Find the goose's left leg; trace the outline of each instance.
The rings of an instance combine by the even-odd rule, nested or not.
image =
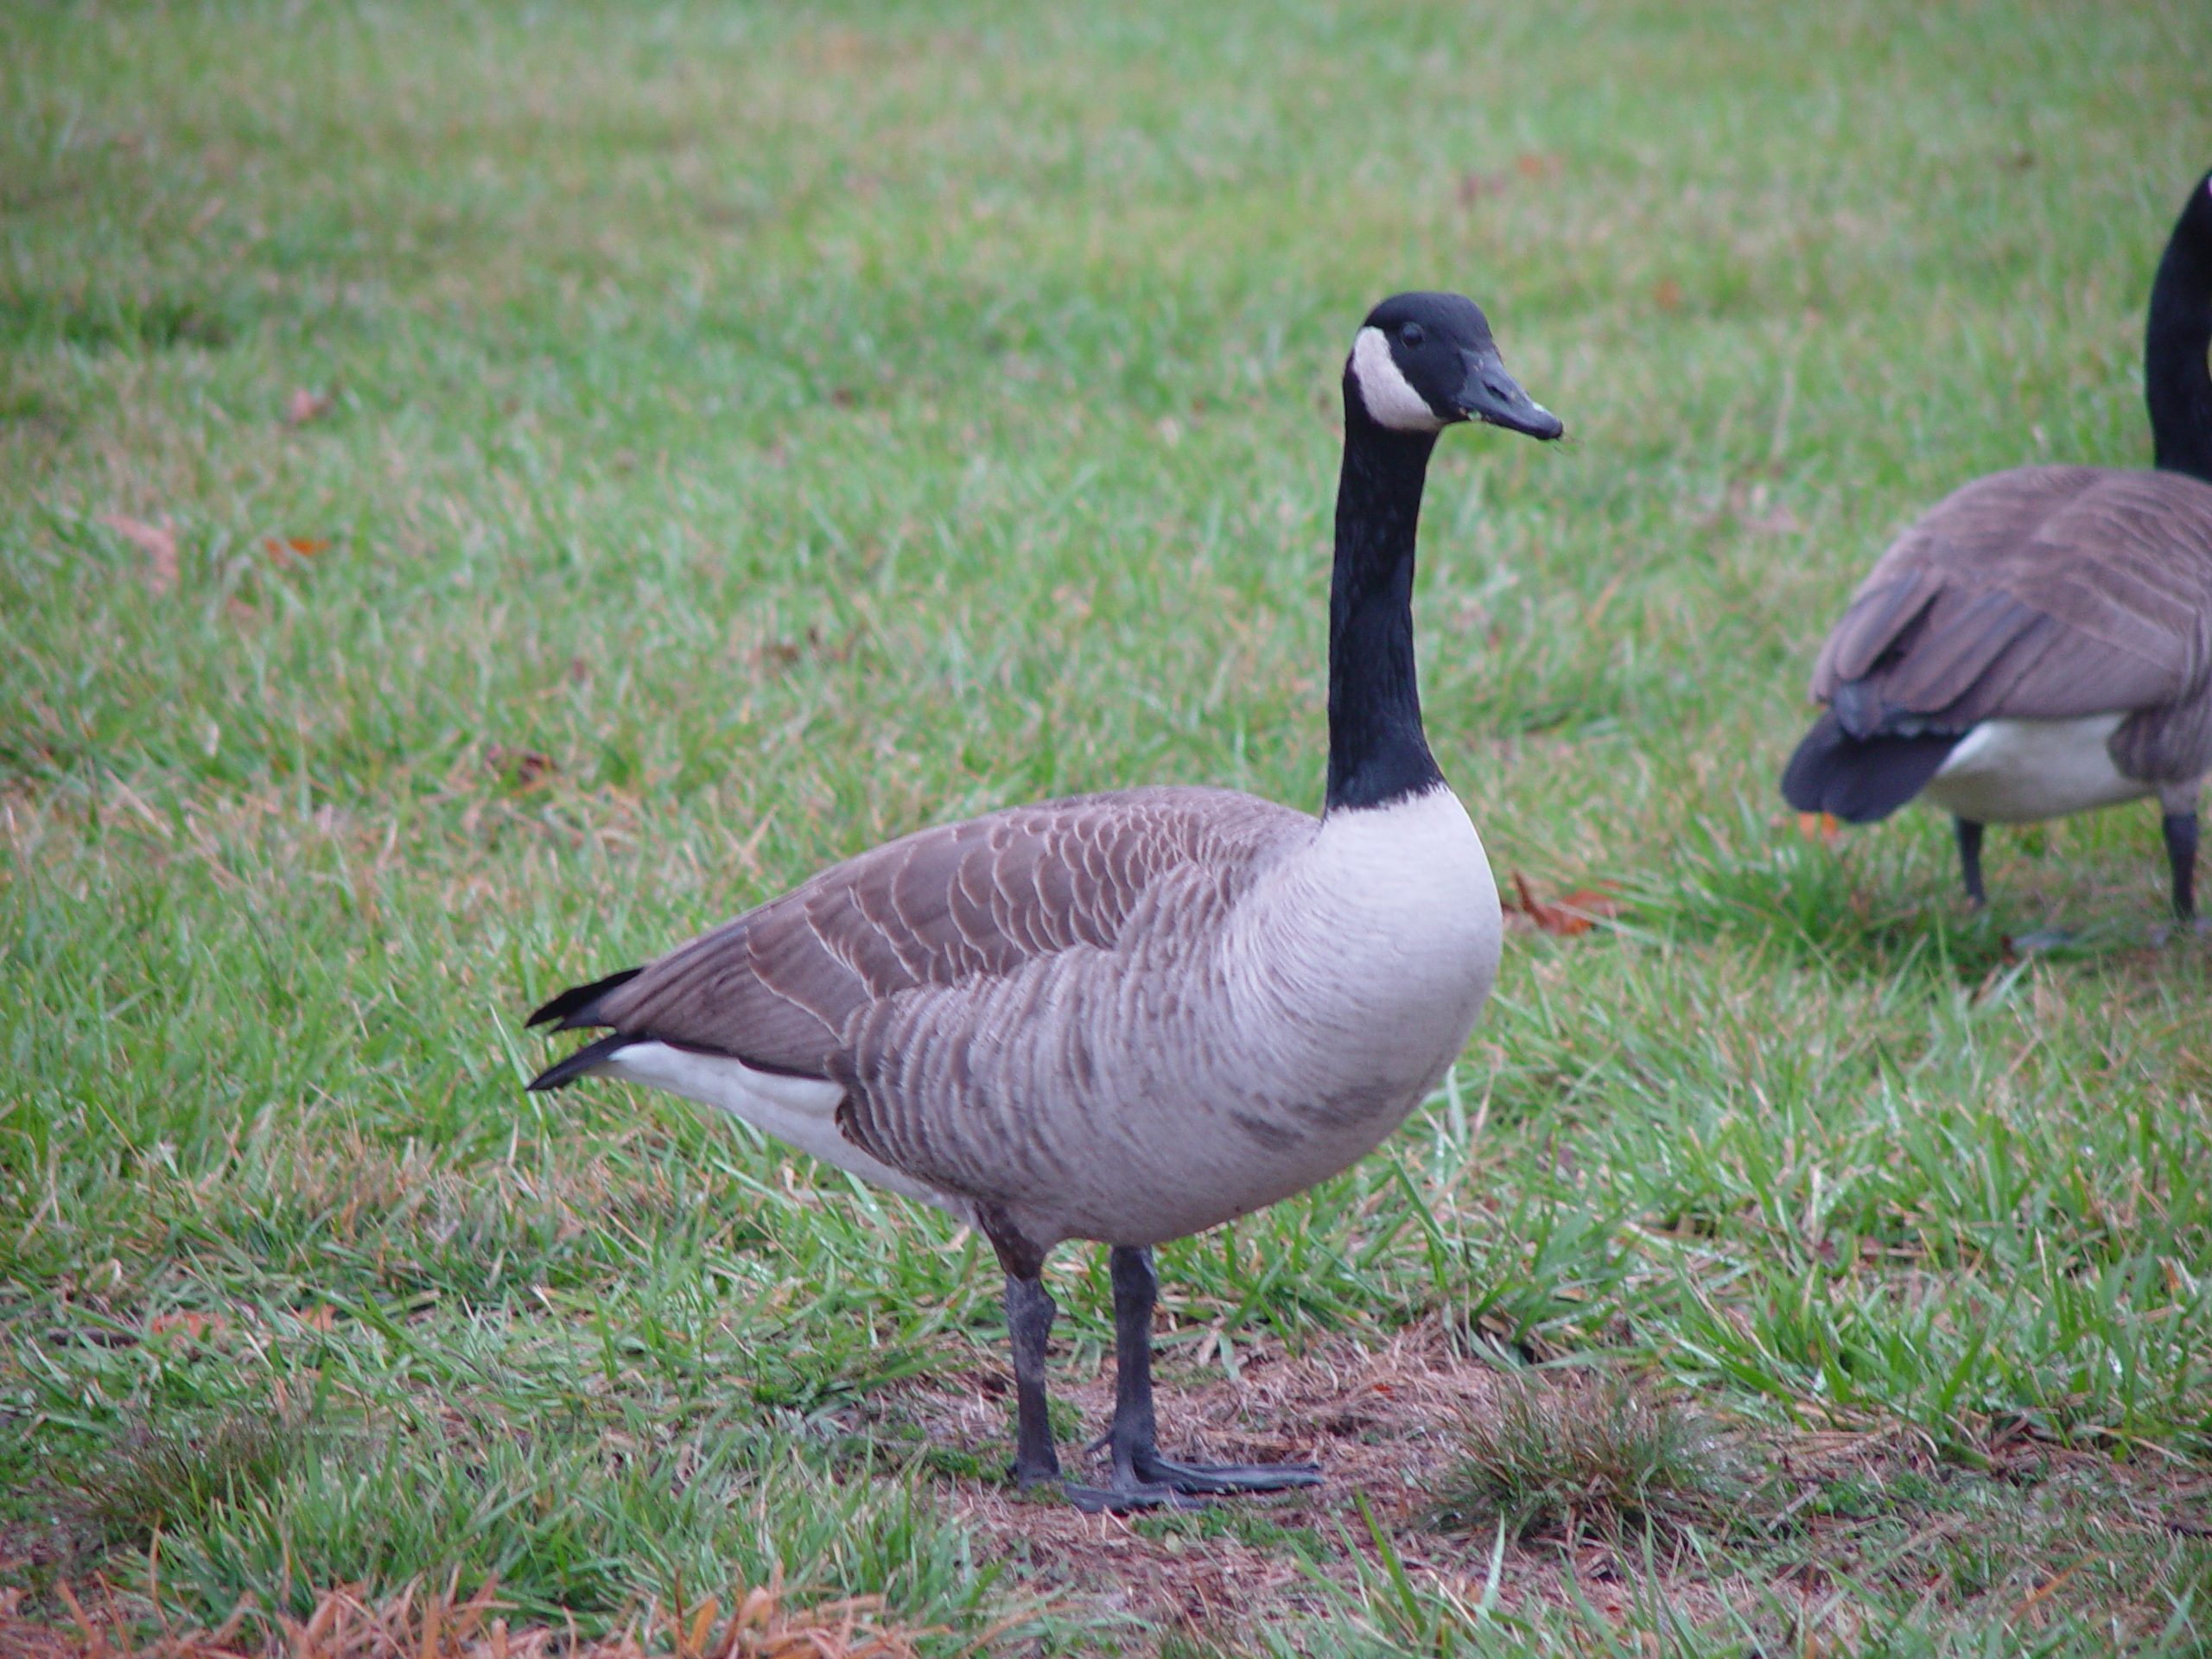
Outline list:
[[[1116,1306],[1117,1380],[1115,1416],[1103,1444],[1113,1455],[1110,1485],[1102,1489],[1066,1486],[1069,1500],[1089,1511],[1162,1506],[1192,1507],[1192,1495],[1260,1492],[1319,1484],[1322,1477],[1317,1465],[1227,1465],[1182,1464],[1159,1456],[1151,1378],[1151,1325],[1157,1289],[1150,1249],[1115,1246],[1109,1258]]]

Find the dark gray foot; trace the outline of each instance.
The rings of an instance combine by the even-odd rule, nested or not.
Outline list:
[[[1257,1465],[1250,1465],[1187,1464],[1147,1454],[1129,1459],[1126,1478],[1117,1459],[1113,1483],[1103,1488],[1067,1484],[1063,1488],[1070,1502],[1089,1513],[1121,1512],[1149,1508],[1202,1509],[1209,1497],[1264,1493],[1320,1485],[1323,1477],[1319,1465],[1308,1464]]]
[[[1084,1486],[1070,1482],[1063,1484],[1062,1491],[1071,1504],[1084,1512],[1121,1514],[1154,1509],[1190,1511],[1209,1507],[1205,1498],[1185,1494],[1168,1484],[1134,1484],[1127,1488]]]
[[[1984,824],[1957,817],[1955,820],[1955,830],[1965,890],[1969,903],[1978,908],[1986,903],[1980,859]]]
[[[1317,1465],[1185,1465],[1162,1460],[1156,1466],[1164,1478],[1100,1488],[1064,1483],[1063,1492],[1072,1504],[1088,1513],[1121,1513],[1154,1508],[1193,1510],[1209,1507],[1209,1497],[1261,1493],[1319,1485],[1323,1478]]]

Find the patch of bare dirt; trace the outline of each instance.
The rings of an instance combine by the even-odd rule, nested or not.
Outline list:
[[[1343,1605],[1314,1575],[1349,1590],[1386,1572],[1359,1502],[1362,1497],[1415,1586],[1474,1606],[1485,1593],[1494,1541],[1440,1533],[1426,1520],[1435,1493],[1461,1458],[1458,1425],[1497,1408],[1501,1374],[1463,1353],[1433,1320],[1375,1346],[1340,1338],[1294,1357],[1269,1341],[1240,1344],[1235,1379],[1161,1359],[1158,1376],[1162,1450],[1169,1457],[1226,1462],[1313,1461],[1325,1471],[1321,1487],[1250,1498],[1226,1499],[1166,1525],[1153,1516],[1088,1516],[1054,1497],[1023,1495],[998,1482],[949,1482],[951,1500],[988,1553],[1014,1563],[1032,1590],[1092,1612],[1125,1616],[1155,1630],[1230,1640],[1257,1619],[1325,1611]],[[1600,1613],[1626,1617],[1628,1574],[1644,1572],[1596,1543],[1506,1548],[1492,1605],[1507,1612],[1573,1606],[1570,1580]],[[986,1365],[911,1389],[903,1402],[933,1440],[995,1464],[1010,1448],[1011,1375]],[[1072,1379],[1056,1363],[1052,1392],[1080,1410],[1086,1435],[1100,1433],[1112,1410],[1111,1361],[1088,1380]],[[1693,1621],[1719,1613],[1724,1599],[1710,1586],[1685,1578],[1675,1605]],[[1080,1474],[1080,1447],[1061,1446],[1070,1474]]]
[[[1086,1516],[1053,1496],[1020,1495],[995,1479],[944,1479],[944,1501],[975,1531],[979,1553],[1010,1562],[1024,1589],[1066,1610],[1128,1621],[1135,1651],[1178,1636],[1234,1651],[1257,1626],[1319,1613],[1386,1624],[1396,1597],[1376,1530],[1419,1596],[1468,1612],[1484,1601],[1510,1616],[1600,1619],[1646,1630],[1658,1605],[1681,1629],[1770,1631],[1777,1641],[1851,1644],[1869,1611],[1919,1603],[1931,1618],[2037,1626],[2064,1611],[2152,1630],[2164,1616],[2160,1585],[2187,1562],[2152,1563],[2212,1531],[2212,1487],[2196,1469],[2139,1467],[1993,1423],[1984,1439],[1986,1466],[1942,1459],[1926,1438],[1904,1426],[1815,1432],[1707,1421],[1753,1471],[1740,1512],[1700,1545],[1554,1525],[1518,1540],[1440,1530],[1430,1514],[1462,1459],[1465,1425],[1495,1421],[1516,1380],[1467,1354],[1433,1320],[1378,1344],[1338,1338],[1295,1357],[1260,1339],[1240,1346],[1236,1376],[1161,1356],[1158,1394],[1164,1452],[1204,1461],[1316,1461],[1325,1475],[1320,1488],[1215,1503],[1178,1517]],[[979,1351],[975,1363],[906,1387],[889,1406],[928,1435],[995,1470],[1010,1453],[1011,1378],[995,1356]],[[1102,1430],[1112,1408],[1112,1364],[1072,1377],[1063,1357],[1051,1374],[1055,1396],[1078,1409],[1086,1437]],[[2103,1583],[2067,1564],[2103,1558],[2143,1563]],[[1071,1476],[1103,1479],[1065,1440],[1060,1450]],[[1526,1386],[1564,1389],[1570,1381],[1534,1374]]]

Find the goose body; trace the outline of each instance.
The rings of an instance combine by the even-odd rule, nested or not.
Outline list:
[[[1812,695],[1829,705],[1790,758],[1782,787],[1793,806],[1855,822],[1878,820],[1917,795],[1954,814],[1967,893],[1983,901],[1980,851],[1984,823],[2035,821],[2152,796],[2160,800],[2177,912],[2192,917],[2197,803],[2212,758],[2212,174],[2191,190],[2155,277],[2146,333],[2146,391],[2158,462],[2152,471],[2049,466],[2020,467],[1976,480],[1948,496],[1904,532],[1877,563],[1825,643],[1812,675]]]
[[[551,1087],[588,1070],[659,1087],[730,1112],[828,1162],[976,1223],[988,1210],[1042,1249],[1071,1238],[1153,1245],[1252,1212],[1350,1166],[1404,1120],[1460,1051],[1496,973],[1499,906],[1480,840],[1459,799],[1441,785],[1388,806],[1321,818],[1226,791],[1155,787],[1020,807],[910,836],[836,866],[593,999],[592,1014],[618,1031],[547,1075]]]
[[[1231,791],[1141,787],[1014,808],[912,834],[847,861],[646,965],[561,994],[531,1021],[610,1030],[532,1081],[548,1090],[590,1074],[623,1077],[711,1104],[864,1179],[942,1207],[984,1231],[1005,1268],[1018,1389],[1018,1478],[1058,1478],[1043,1398],[1043,1345],[1053,1313],[1039,1277],[1046,1252],[1069,1238],[1113,1245],[1120,1370],[1109,1487],[1068,1491],[1091,1508],[1181,1501],[1181,1495],[1310,1483],[1318,1471],[1173,1465],[1156,1453],[1149,1384],[1150,1246],[1252,1212],[1347,1168],[1405,1120],[1461,1051],[1497,973],[1499,903],[1478,832],[1429,755],[1414,687],[1409,597],[1420,495],[1429,452],[1445,424],[1476,417],[1548,439],[1561,429],[1504,374],[1479,309],[1456,296],[1413,294],[1386,302],[1368,317],[1345,368],[1346,433],[1332,596],[1329,784],[1320,817]]]

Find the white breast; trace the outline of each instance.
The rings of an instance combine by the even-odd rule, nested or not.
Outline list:
[[[1309,1034],[1313,1065],[1325,1082],[1348,1089],[1427,1090],[1457,1055],[1496,976],[1502,931],[1497,891],[1479,836],[1458,798],[1441,785],[1430,791],[1382,807],[1331,812],[1304,855],[1279,866],[1275,880],[1243,907],[1236,941],[1249,953],[1249,986],[1267,984],[1286,999],[1285,1022]]]
[[[1478,836],[1458,800],[1443,788],[1387,807],[1333,812],[1314,827],[1312,839],[1274,862],[1201,937],[1155,935],[1151,962],[1065,961],[1045,971],[1055,988],[1018,991],[1021,1023],[1006,1022],[1008,1109],[963,1108],[946,1132],[972,1136],[989,1122],[993,1160],[1021,1160],[1025,1177],[1007,1188],[1007,1210],[1029,1236],[1156,1244],[1260,1209],[1349,1167],[1404,1121],[1459,1053],[1497,973],[1501,931],[1497,897]]]
[[[2133,799],[2155,792],[2155,785],[2125,777],[2113,763],[2107,744],[2126,715],[2116,713],[2063,721],[1990,720],[1975,726],[1957,745],[1923,792],[1923,798],[1961,817],[1983,823],[2031,822]]]

